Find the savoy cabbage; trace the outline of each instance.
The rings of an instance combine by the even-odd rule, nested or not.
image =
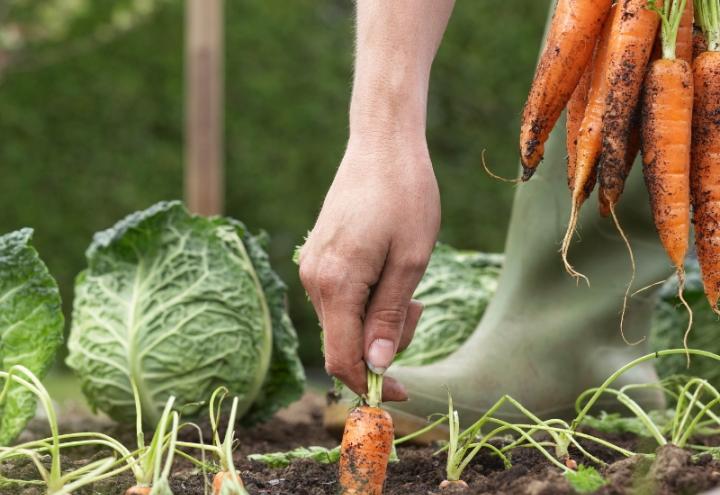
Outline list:
[[[409,347],[395,358],[395,363],[408,366],[429,364],[445,357],[450,354],[466,340],[474,331],[497,287],[497,283],[503,260],[503,255],[458,250],[448,245],[438,243],[433,252],[425,273],[414,294],[413,298],[423,303],[424,307],[423,313],[418,323],[413,340]]]
[[[130,215],[110,229],[96,234],[86,254],[88,266],[76,279],[75,297],[67,363],[79,376],[83,390],[91,406],[123,422],[135,417],[133,386],[140,400],[143,418],[149,425],[157,422],[166,401],[172,394],[185,415],[197,413],[216,387],[224,386],[241,399],[239,411],[248,420],[262,419],[301,396],[304,383],[304,373],[297,354],[297,337],[285,309],[285,286],[271,268],[264,249],[265,235],[252,236],[239,221],[220,217],[208,218],[191,215],[180,202],[161,202],[148,209]]]
[[[64,323],[60,296],[57,285],[31,243],[33,231],[28,228],[0,236],[0,370],[5,371],[16,365],[23,365],[41,379],[51,366],[58,348],[62,344]],[[22,430],[35,413],[36,401],[32,392],[12,382],[4,399],[0,404],[0,446],[9,444]],[[0,379],[0,390],[7,384]]]

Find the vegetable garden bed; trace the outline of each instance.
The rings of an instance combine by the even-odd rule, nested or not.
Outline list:
[[[239,446],[234,455],[237,467],[250,494],[333,495],[337,493],[337,465],[323,465],[310,460],[296,460],[286,467],[274,468],[247,459],[248,454],[284,451],[303,446],[317,445],[331,448],[339,442],[322,427],[322,397],[309,393],[299,403],[273,417],[271,421],[255,427],[238,429]],[[440,493],[487,494],[562,494],[577,493],[568,480],[535,449],[517,449],[512,454],[512,467],[506,469],[501,461],[489,451],[483,450],[465,471],[464,478],[471,488],[467,491],[439,490],[439,485],[445,476],[445,454],[432,455],[436,449],[432,446],[398,446],[399,461],[390,465],[384,493],[395,495],[418,495]],[[710,453],[694,457],[687,451],[670,446],[661,447],[654,462],[641,457],[623,458],[613,451],[593,444],[582,443],[589,451],[611,465],[601,470],[607,481],[606,485],[590,493],[611,494],[640,493],[664,494],[699,493],[720,485],[720,463]],[[71,411],[60,424],[63,432],[90,428],[110,434],[131,445],[135,436],[132,427],[120,426],[91,417],[79,411]],[[170,481],[173,493],[189,495],[205,495],[207,486],[203,474],[186,461],[177,458]],[[76,490],[75,495],[121,495],[134,482],[131,474],[127,472],[120,476]],[[653,452],[656,444],[632,433],[603,433],[592,429],[593,434],[634,451]],[[110,454],[95,448],[66,451],[70,456],[63,457],[64,464],[78,467]],[[36,479],[37,472],[31,462],[23,460],[3,465],[2,474],[9,477]],[[48,434],[44,421],[36,418],[20,440],[43,437]],[[32,495],[44,493],[42,487],[17,487],[0,488],[2,495]],[[704,443],[718,445],[718,438],[700,439]],[[180,438],[196,441],[189,429]],[[203,424],[204,436],[209,438],[209,424]],[[578,452],[573,452],[578,462],[583,462]],[[606,426],[615,429],[608,419]]]

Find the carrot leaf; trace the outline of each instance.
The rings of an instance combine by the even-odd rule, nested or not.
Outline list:
[[[720,51],[720,0],[695,0],[696,19],[706,38],[709,51]]]

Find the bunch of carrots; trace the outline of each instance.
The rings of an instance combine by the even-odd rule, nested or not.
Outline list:
[[[677,272],[681,298],[684,285],[684,262],[690,238],[691,215],[695,226],[695,241],[706,293],[713,311],[719,314],[720,282],[720,0],[611,0],[558,0],[547,39],[522,117],[520,148],[524,182],[530,179],[542,160],[545,143],[563,110],[567,109],[567,168],[571,202],[569,225],[561,249],[566,271],[578,278],[585,278],[568,262],[568,252],[576,227],[580,209],[597,185],[600,212],[604,216],[611,216],[624,238],[615,211],[633,163],[640,152],[655,225],[664,248]]]

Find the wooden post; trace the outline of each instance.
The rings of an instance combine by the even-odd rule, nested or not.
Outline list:
[[[185,186],[186,203],[191,212],[204,215],[223,214],[224,196],[223,148],[223,80],[224,76],[223,63],[223,0],[186,0],[186,49],[185,60],[186,108],[185,139],[186,143]]]

